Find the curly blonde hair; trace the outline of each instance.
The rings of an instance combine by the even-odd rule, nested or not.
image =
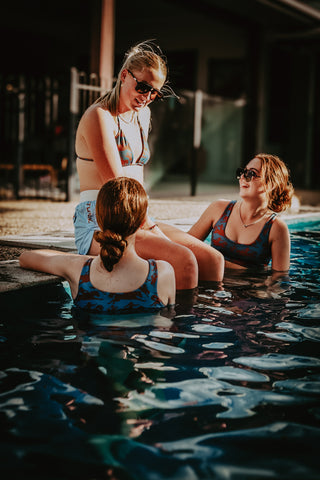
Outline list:
[[[145,219],[147,211],[148,201],[147,195],[141,183],[132,178],[124,177],[118,177],[110,180],[102,186],[98,194],[96,205],[96,214],[97,222],[101,230],[94,233],[94,238],[101,246],[100,254],[103,264],[107,271],[111,272],[115,264],[119,262],[127,245],[127,237],[136,232]]]
[[[268,202],[268,207],[272,212],[280,213],[290,207],[292,198],[294,191],[290,178],[290,174],[288,169],[284,162],[277,156],[263,153],[258,153],[254,158],[261,160],[261,175],[267,186]]]

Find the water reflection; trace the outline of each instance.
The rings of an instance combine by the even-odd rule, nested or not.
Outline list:
[[[2,369],[0,376],[1,423],[3,435],[1,445],[5,478],[21,476],[27,465],[29,477],[40,478],[39,463],[45,459],[49,465],[52,479],[99,479],[113,478],[137,480],[254,478],[313,479],[319,476],[317,458],[312,451],[320,440],[320,404],[319,305],[320,291],[318,275],[320,265],[318,241],[299,234],[293,241],[293,263],[289,275],[274,276],[267,272],[228,272],[223,284],[205,283],[192,292],[180,292],[175,309],[154,314],[113,316],[92,315],[73,309],[64,285],[53,291],[37,295],[37,308],[26,295],[22,312],[15,299],[2,303],[4,321],[0,330]],[[57,459],[63,460],[64,470],[59,470]]]

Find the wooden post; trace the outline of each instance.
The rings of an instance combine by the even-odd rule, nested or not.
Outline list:
[[[112,88],[114,69],[114,31],[115,29],[114,0],[102,0],[101,17],[101,26],[100,49],[100,71],[101,85],[103,89],[108,90]]]

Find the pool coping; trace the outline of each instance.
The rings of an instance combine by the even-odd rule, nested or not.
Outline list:
[[[49,274],[27,270],[20,267],[18,260],[5,260],[0,262],[0,293],[3,293],[30,287],[42,284],[55,284],[61,281],[61,277]],[[71,229],[70,231],[56,231],[34,235],[27,234],[21,235],[15,235],[0,237],[0,245],[6,246],[32,248],[47,248],[76,253],[76,249],[74,241],[74,233]],[[289,226],[298,223],[304,223],[313,222],[317,217],[320,221],[320,214],[318,210],[314,212],[282,215],[282,217]],[[190,227],[198,218],[189,217],[170,220],[166,220],[163,222],[176,226],[186,232]]]

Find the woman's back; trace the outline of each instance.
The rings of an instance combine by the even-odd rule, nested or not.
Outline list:
[[[106,314],[141,312],[162,308],[166,305],[160,299],[157,292],[158,282],[158,270],[155,260],[148,260],[148,271],[147,276],[142,284],[137,288],[131,291],[115,292],[110,292],[100,289],[93,285],[90,276],[90,267],[94,258],[89,258],[84,265],[81,274],[79,281],[78,293],[74,301],[76,306],[97,313],[108,313]]]

